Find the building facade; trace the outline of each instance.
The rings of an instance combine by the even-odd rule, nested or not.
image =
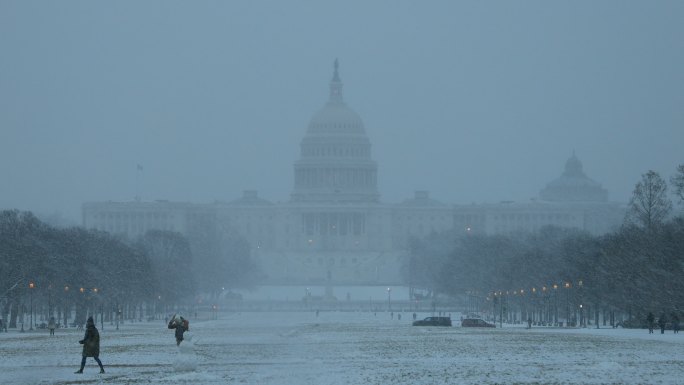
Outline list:
[[[407,246],[411,237],[423,237],[431,233],[452,230],[467,233],[497,234],[536,230],[547,225],[580,228],[595,234],[605,233],[620,224],[624,215],[623,205],[608,202],[607,191],[585,175],[580,161],[573,155],[568,161],[561,177],[549,183],[541,192],[538,200],[523,203],[505,202],[494,204],[450,205],[431,199],[427,191],[416,191],[414,197],[397,204],[381,203],[377,184],[377,164],[372,157],[371,145],[362,120],[344,101],[338,65],[336,60],[327,103],[313,115],[300,145],[300,156],[294,163],[294,186],[289,202],[275,204],[259,197],[257,191],[247,190],[242,197],[226,203],[200,204],[162,201],[148,202],[92,202],[83,204],[83,225],[87,228],[97,229],[134,238],[150,230],[165,230],[181,232],[197,243],[202,229],[220,233],[236,233],[246,239],[267,283],[333,284],[402,284],[401,267],[408,254]]]

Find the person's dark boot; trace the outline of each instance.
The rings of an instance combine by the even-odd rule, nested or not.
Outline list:
[[[100,370],[100,374],[104,374],[105,372],[104,368],[101,368]]]
[[[77,374],[82,374],[83,373],[83,369],[79,369],[79,370],[73,373]]]

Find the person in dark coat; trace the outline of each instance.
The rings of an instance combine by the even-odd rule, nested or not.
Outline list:
[[[655,322],[655,318],[652,312],[649,312],[646,318],[649,331],[649,334],[652,334],[653,332]]]
[[[50,317],[48,324],[48,326],[47,324],[50,334],[50,336],[55,336],[56,322],[54,317]]]
[[[661,334],[664,334],[665,329],[667,321],[664,313],[661,313],[661,314],[658,320],[658,324],[661,330]]]
[[[100,346],[100,337],[92,316],[87,319],[85,334],[83,339],[78,342],[83,345],[82,359],[80,369],[74,373],[83,373],[83,371],[87,357],[93,357],[100,367],[100,373],[105,373],[102,363],[99,358]]]
[[[183,335],[186,330],[187,332],[186,326],[187,324],[182,316],[174,315],[170,321],[168,325],[168,329],[175,329],[175,336],[177,343],[177,347],[184,340]]]
[[[673,332],[676,334],[678,334],[680,327],[679,318],[677,314],[673,312],[672,316]]]

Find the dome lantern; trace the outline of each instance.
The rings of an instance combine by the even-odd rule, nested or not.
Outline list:
[[[343,103],[342,91],[343,85],[339,76],[339,64],[338,59],[335,59],[334,66],[334,70],[333,77],[330,83],[330,94],[329,103]]]

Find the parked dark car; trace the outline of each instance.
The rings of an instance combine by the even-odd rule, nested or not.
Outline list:
[[[463,319],[461,323],[461,327],[495,327],[495,325],[487,322],[481,319],[467,318],[469,319]]]
[[[415,326],[452,326],[452,322],[450,317],[427,317],[426,319],[414,321],[412,325]]]

